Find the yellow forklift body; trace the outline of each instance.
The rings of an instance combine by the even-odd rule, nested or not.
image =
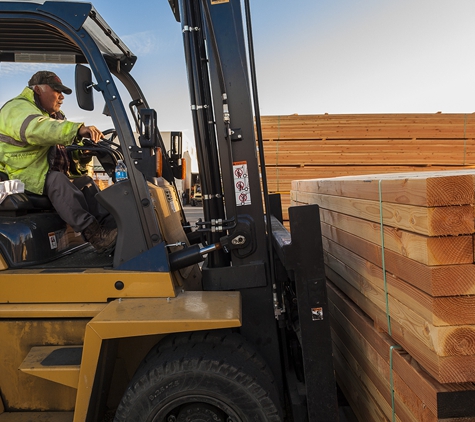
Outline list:
[[[36,413],[26,412],[17,412],[13,413],[8,413],[0,414],[0,422],[72,422],[73,418],[72,412],[40,412]]]
[[[130,297],[172,297],[176,295],[172,275],[167,272],[151,272],[119,271],[99,269],[86,269],[75,272],[52,272],[42,269],[28,270],[7,270],[1,273],[0,282],[0,303],[42,303],[106,302],[112,299]]]
[[[107,304],[103,303],[41,303],[37,304],[0,304],[0,318],[8,318],[12,319],[19,318],[91,318],[97,315]]]
[[[152,346],[164,335],[171,333],[237,327],[241,326],[241,300],[239,292],[180,292],[175,297],[151,298],[126,298],[100,304],[83,303],[34,305],[6,304],[0,305],[0,313],[5,319],[0,320],[0,337],[2,341],[0,352],[0,380],[9,380],[1,385],[2,393],[8,407],[22,411],[40,411],[48,409],[56,409],[60,412],[74,411],[74,421],[85,421],[100,355],[108,340],[124,341],[116,359],[123,370],[115,374],[115,384],[125,386],[140,362]],[[53,351],[67,349],[81,349],[81,364],[56,366],[43,364]],[[9,413],[9,421],[23,421],[21,413]]]
[[[0,255],[0,271],[8,269],[8,266],[5,261],[3,257],[3,256]]]
[[[182,224],[181,205],[175,188],[162,178],[156,178],[157,185],[148,184],[152,201],[162,235],[166,242],[176,246],[168,246],[169,252],[175,252],[183,249],[184,244],[189,247],[190,243],[183,229]],[[188,290],[201,290],[201,272],[198,265],[192,265],[171,273],[177,285],[184,286]]]
[[[16,319],[0,319],[0,336],[1,340],[0,355],[0,385],[5,407],[17,411],[40,411],[45,410],[70,411],[74,409],[76,393],[75,389],[32,376],[19,370],[19,368],[33,346],[44,345],[74,345],[83,344],[84,332],[89,319],[81,318],[74,319],[62,318],[43,318],[33,319],[29,317]]]
[[[87,324],[84,342],[84,350],[79,375],[79,381],[74,420],[76,422],[85,420],[92,389],[92,381],[95,375],[103,340],[182,332],[237,327],[241,326],[241,300],[239,292],[217,292],[183,292],[174,299],[155,298],[115,300]]]

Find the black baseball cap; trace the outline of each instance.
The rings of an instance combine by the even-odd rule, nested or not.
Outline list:
[[[48,85],[52,88],[57,91],[62,92],[68,95],[72,93],[72,90],[64,85],[63,85],[61,80],[54,72],[48,71],[39,71],[33,75],[27,84],[31,87],[35,85]]]

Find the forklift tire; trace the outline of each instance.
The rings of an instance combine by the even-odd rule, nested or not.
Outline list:
[[[115,415],[115,422],[130,422],[155,421],[160,422],[198,420],[202,421],[225,422],[229,421],[238,422],[254,421],[258,422],[281,422],[282,417],[276,388],[265,372],[261,372],[252,356],[248,356],[230,345],[218,344],[212,341],[182,343],[183,336],[179,336],[178,346],[164,347],[160,354],[156,355],[140,368],[125,393]]]
[[[266,362],[244,338],[243,336],[229,329],[218,329],[218,330],[177,333],[169,335],[162,340],[154,347],[150,351],[142,363],[137,372],[141,370],[142,367],[146,366],[148,362],[164,352],[168,348],[176,348],[181,345],[192,344],[209,343],[215,345],[215,347],[224,347],[231,348],[234,353],[238,352],[244,360],[249,361],[255,368],[258,371],[259,377],[266,378],[265,382],[275,383],[274,377],[269,367]],[[274,390],[278,389],[274,386]]]

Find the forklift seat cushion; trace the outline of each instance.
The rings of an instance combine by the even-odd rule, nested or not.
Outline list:
[[[11,212],[14,211],[43,210],[49,210],[54,209],[48,197],[44,195],[39,195],[26,191],[23,193],[17,193],[7,196],[0,205],[0,212],[5,211]],[[7,174],[0,171],[0,181],[5,181],[10,179]]]
[[[26,211],[31,210],[34,208],[29,199],[25,193],[15,193],[6,197],[0,205],[0,212],[7,212]]]
[[[40,195],[27,191],[25,193],[33,209],[38,210],[52,210],[53,208],[52,204],[49,199],[46,195]]]

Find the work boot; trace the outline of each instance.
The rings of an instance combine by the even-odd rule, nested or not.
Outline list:
[[[103,227],[95,220],[85,229],[84,229],[82,233],[84,237],[95,249],[98,253],[102,253],[108,251],[112,251],[115,245],[117,237],[117,228],[112,229]]]

